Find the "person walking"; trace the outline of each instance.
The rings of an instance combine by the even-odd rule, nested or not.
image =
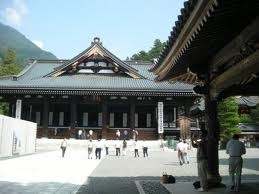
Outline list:
[[[101,159],[101,151],[103,147],[102,143],[100,138],[99,137],[96,143],[96,147],[95,152],[96,159]]]
[[[93,130],[89,130],[89,139],[92,139],[93,137]]]
[[[185,146],[182,140],[183,139],[180,139],[178,144],[177,145],[177,150],[178,158],[180,165],[184,165],[182,164],[185,163],[184,158],[184,152]]]
[[[62,157],[66,156],[65,155],[66,150],[67,146],[67,142],[65,137],[61,143]]]
[[[132,131],[132,137],[135,142],[136,139],[136,134],[134,128]]]
[[[242,169],[243,163],[242,155],[245,154],[246,154],[246,150],[245,146],[243,142],[239,141],[239,136],[238,134],[234,134],[232,138],[232,140],[229,140],[226,146],[226,153],[229,154],[229,174],[231,179],[232,187],[231,185],[231,190],[238,192],[239,192],[239,190],[241,182]]]
[[[125,138],[123,141],[122,150],[122,152],[124,156],[126,155],[127,143]]]
[[[143,146],[142,144],[143,150],[143,154],[144,158],[146,155],[148,158],[148,148],[147,143],[144,138],[143,142]]]
[[[124,137],[124,139],[128,140],[128,130],[126,128],[123,133]]]
[[[90,139],[88,145],[88,159],[92,159],[93,151],[93,144],[92,139]]]
[[[183,151],[183,155],[184,163],[185,161],[188,165],[189,164],[189,160],[188,153],[189,145],[186,140],[187,139],[184,139],[183,144],[184,144],[183,149],[184,147]]]
[[[136,138],[134,145],[134,153],[135,157],[139,157],[139,153],[138,152],[139,148],[139,144]]]
[[[200,183],[201,187],[198,190],[198,191],[203,192],[205,191],[206,193],[208,190],[208,182],[207,178],[208,164],[208,154],[207,150],[208,144],[207,135],[208,133],[205,129],[200,131],[202,132],[199,139],[192,139],[192,146],[195,148],[197,148],[197,157],[198,171],[198,175],[200,179]]]
[[[118,129],[116,132],[116,139],[120,139],[120,131]]]
[[[83,133],[82,129],[79,129],[78,132],[78,139],[82,139],[82,133]]]
[[[120,139],[119,141],[118,137],[115,143],[116,155],[116,156],[120,156],[120,152],[121,144]]]
[[[109,155],[109,143],[107,139],[106,138],[105,145],[106,155]]]

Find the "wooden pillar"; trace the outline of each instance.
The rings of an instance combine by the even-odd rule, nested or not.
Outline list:
[[[217,115],[217,99],[211,99],[209,95],[205,95],[205,119],[206,123],[205,124],[206,128],[208,131],[208,178],[210,183],[215,183],[216,185],[220,183],[222,179],[221,178],[219,172],[219,165],[218,146],[220,130]]]
[[[48,137],[48,123],[49,107],[49,103],[47,97],[44,97],[43,104],[43,116],[42,125],[43,129],[42,134],[43,137]]]
[[[188,117],[189,117],[190,113],[190,109],[192,105],[192,103],[191,99],[187,99],[186,97],[184,105],[185,116]]]
[[[107,130],[108,125],[107,127],[108,121],[107,122],[108,116],[108,102],[107,97],[105,97],[103,98],[102,109],[102,135],[103,137],[107,138],[108,128]]]
[[[76,100],[77,100],[76,96],[72,96],[72,98],[70,108],[70,114],[71,112],[70,119],[70,137],[75,138],[77,134],[76,128],[77,126],[77,105]]]
[[[9,113],[8,113],[10,117],[15,117],[15,104],[12,102],[10,102],[9,105]]]
[[[133,130],[135,129],[135,98],[134,97],[130,97],[130,129]]]

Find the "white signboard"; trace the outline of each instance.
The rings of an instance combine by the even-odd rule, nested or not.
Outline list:
[[[158,102],[158,133],[163,133],[164,132],[163,123],[163,102]]]
[[[17,99],[16,104],[16,113],[15,118],[20,119],[21,119],[21,115],[22,101],[21,99]]]

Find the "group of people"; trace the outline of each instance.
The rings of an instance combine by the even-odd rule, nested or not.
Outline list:
[[[138,131],[134,129],[133,131],[132,129],[132,137],[134,141],[138,139]],[[123,132],[123,139],[128,140],[129,138],[129,133],[127,129],[126,128]],[[121,139],[121,134],[120,130],[116,130],[116,133],[115,134],[117,139]]]
[[[109,155],[109,150],[111,146],[107,141],[101,141],[101,139],[98,139],[95,145],[96,149],[95,148],[95,153],[96,159],[100,159],[102,150],[105,149],[106,153],[106,155]],[[125,139],[122,141],[117,138],[113,143],[114,143],[115,152],[116,156],[120,156],[121,155],[121,151],[122,149],[122,154],[123,156],[127,155],[127,149],[128,145],[126,139]],[[142,145],[139,141],[135,140],[133,144],[134,150],[134,155],[135,157],[139,157],[139,150],[141,147],[142,146],[143,153],[143,157],[148,157],[148,146],[145,140],[142,141]],[[92,159],[94,145],[91,139],[90,138],[88,145],[88,159]]]
[[[243,163],[242,155],[246,153],[246,149],[244,143],[238,140],[240,135],[234,134],[232,140],[228,141],[226,148],[226,153],[229,154],[229,172],[231,180],[231,190],[235,191],[239,191],[241,182],[242,167]],[[208,170],[208,132],[203,129],[199,137],[195,137],[191,139],[192,147],[197,148],[197,155],[196,153],[197,161],[197,165],[198,175],[200,179],[200,188],[197,190],[204,192],[208,191],[208,176],[207,178]],[[189,164],[189,158],[187,153],[189,146],[186,140],[181,140],[177,145],[178,157],[180,165],[182,165],[185,163]],[[116,156],[120,156],[121,147],[123,155],[126,155],[127,145],[126,139],[125,138],[121,144],[119,129],[116,133],[117,141],[116,139],[115,144]],[[106,154],[107,156],[109,153],[109,145],[107,140],[104,145],[99,137],[95,145],[95,155],[96,159],[100,159],[102,150],[105,146]],[[93,159],[93,153],[94,145],[92,139],[90,137],[88,144],[88,159]],[[134,144],[134,156],[139,158],[139,150],[141,146],[139,141],[137,140],[135,135]],[[143,157],[148,157],[148,148],[147,144],[145,140],[143,140],[142,145]],[[63,158],[66,152],[67,144],[66,138],[64,138],[61,144],[62,156]],[[88,133],[92,136],[92,131]]]
[[[243,162],[242,155],[246,153],[246,149],[244,143],[239,140],[239,135],[235,134],[234,134],[231,140],[228,141],[226,147],[226,153],[229,154],[229,173],[231,181],[231,188],[230,188],[232,191],[239,192],[241,182],[241,178]],[[196,148],[197,148],[197,159],[198,175],[200,179],[200,187],[198,191],[204,192],[208,191],[208,176],[207,178],[208,170],[208,139],[207,137],[208,133],[206,130],[202,130],[200,136],[200,137],[192,139],[192,146]]]

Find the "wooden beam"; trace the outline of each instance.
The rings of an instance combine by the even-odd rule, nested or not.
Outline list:
[[[258,17],[248,26],[234,39],[216,54],[213,58],[210,63],[212,65],[212,69],[216,69],[220,66],[227,62],[230,59],[235,56],[240,54],[240,50],[242,46],[250,40],[257,36],[258,38],[259,34],[259,27],[258,29],[259,23],[259,17]]]
[[[251,74],[259,72],[259,50],[252,54],[248,57],[244,59],[220,75],[215,78],[215,79],[211,81],[210,86],[210,94],[212,98],[217,97],[220,93],[222,91],[235,84],[239,84],[237,83],[240,82],[246,77]]]

